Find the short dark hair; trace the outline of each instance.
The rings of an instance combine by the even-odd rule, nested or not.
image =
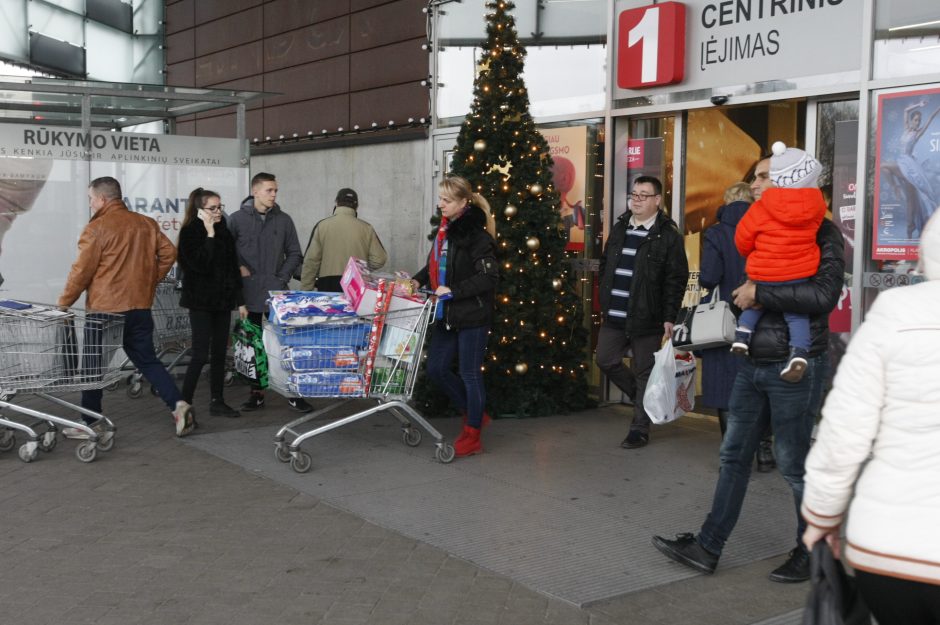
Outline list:
[[[259,172],[252,178],[251,183],[252,188],[264,182],[275,182],[276,180],[275,176],[272,174],[264,172]]]
[[[743,181],[749,184],[754,182],[756,175],[756,168],[760,162],[771,159],[774,153],[770,152],[762,154],[758,159],[753,162],[743,177]]]
[[[657,178],[653,176],[642,175],[633,180],[633,185],[644,183],[651,184],[654,188],[656,195],[662,195],[662,185],[661,181]]]
[[[108,200],[115,199],[121,199],[123,196],[120,184],[115,178],[108,176],[95,178],[89,185],[94,194]]]

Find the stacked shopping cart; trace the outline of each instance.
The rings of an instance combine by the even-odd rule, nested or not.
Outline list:
[[[76,456],[83,462],[94,461],[97,451],[108,451],[114,446],[114,424],[101,414],[83,408],[56,396],[63,393],[104,388],[121,377],[120,356],[124,321],[121,315],[87,312],[75,309],[63,310],[53,306],[5,299],[0,304],[0,408],[19,417],[15,419],[9,414],[0,417],[0,451],[11,451],[16,445],[16,431],[26,436],[26,442],[19,448],[19,458],[25,462],[35,461],[39,451],[51,451],[56,445],[59,426],[73,428],[82,442],[76,447]],[[82,414],[86,419],[76,421],[11,402],[16,395],[33,395],[59,407]],[[24,416],[34,421],[23,423]]]

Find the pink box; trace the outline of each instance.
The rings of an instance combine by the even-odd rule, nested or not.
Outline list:
[[[405,272],[398,272],[392,274],[369,271],[366,261],[351,256],[341,278],[340,283],[345,295],[360,316],[368,316],[374,314],[377,295],[378,280],[383,279],[394,281],[395,285],[389,308],[389,312],[423,307],[424,299],[419,296],[411,294],[411,280]],[[394,325],[398,325],[392,319],[404,315],[391,315],[389,321]]]

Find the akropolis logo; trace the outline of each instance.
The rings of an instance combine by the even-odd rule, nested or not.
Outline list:
[[[662,2],[657,4],[622,11],[619,16],[617,78],[618,87],[625,89],[638,89],[681,82],[684,76],[685,40],[685,24],[686,6],[679,2]]]

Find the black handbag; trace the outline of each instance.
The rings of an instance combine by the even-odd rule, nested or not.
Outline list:
[[[810,572],[811,587],[803,617],[802,625],[871,625],[871,614],[858,591],[855,580],[847,574],[841,562],[835,559],[829,546],[824,539],[814,545],[811,555]]]

